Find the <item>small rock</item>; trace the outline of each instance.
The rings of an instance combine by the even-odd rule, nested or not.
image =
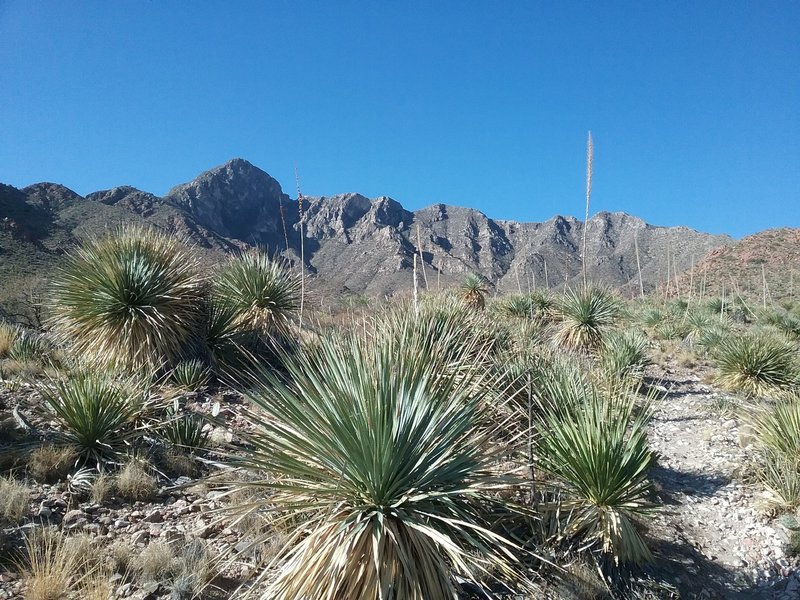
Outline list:
[[[143,520],[144,522],[155,523],[161,523],[163,520],[163,515],[161,511],[156,510],[146,516]]]
[[[68,511],[63,518],[63,525],[69,525],[80,519],[86,520],[86,516],[84,512],[77,509]]]

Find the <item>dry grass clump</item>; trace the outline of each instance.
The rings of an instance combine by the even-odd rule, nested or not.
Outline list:
[[[115,487],[114,478],[107,473],[103,472],[96,477],[92,483],[90,494],[92,502],[97,504],[101,504],[107,501],[113,494]]]
[[[46,483],[54,483],[64,480],[74,467],[77,453],[73,448],[48,444],[39,447],[32,452],[28,460],[28,471],[36,481]]]
[[[140,574],[145,581],[160,581],[165,579],[173,572],[175,556],[172,546],[162,541],[153,541],[147,545],[133,561],[132,566],[135,571]]]
[[[5,321],[0,321],[0,358],[4,358],[8,357],[16,339],[20,335],[21,331],[20,327],[15,324],[9,323]]]
[[[119,472],[116,477],[116,488],[118,493],[121,497],[130,501],[142,501],[147,500],[153,497],[157,490],[156,479],[149,473],[144,464],[137,461],[130,461]]]
[[[133,572],[137,573],[144,581],[156,581],[165,582],[169,581],[172,588],[172,598],[195,598],[200,592],[215,575],[212,561],[205,544],[200,540],[195,539],[182,548],[177,553],[175,547],[162,541],[153,541],[131,562],[130,566]]]
[[[25,561],[20,565],[24,586],[24,600],[62,600],[66,598],[72,583],[75,579],[78,565],[77,556],[71,552],[64,536],[55,530],[47,528],[34,530],[25,540]]]
[[[5,521],[9,523],[15,524],[23,520],[29,510],[29,504],[31,492],[30,488],[23,483],[16,480],[11,477],[2,477],[0,480],[0,522]]]

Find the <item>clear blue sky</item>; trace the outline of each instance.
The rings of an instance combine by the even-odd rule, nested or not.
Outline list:
[[[538,222],[557,214],[583,215],[586,133],[591,128],[595,142],[595,171],[592,210],[623,210],[658,225],[682,225],[739,236],[770,227],[800,225],[800,1],[645,2],[299,2],[124,0],[86,2],[0,0],[0,181],[21,187],[37,181],[58,181],[82,194],[126,183],[157,194],[235,156],[246,158],[275,177],[294,196],[294,165],[299,168],[303,194],[318,195],[357,191],[369,196],[388,195],[412,209],[438,202],[474,207],[494,217]]]

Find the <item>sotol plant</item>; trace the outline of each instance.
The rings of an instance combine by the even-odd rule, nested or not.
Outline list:
[[[563,347],[580,350],[588,350],[597,348],[601,342],[603,333],[614,324],[620,313],[619,302],[607,291],[593,286],[575,291],[571,290],[566,293],[559,303],[557,311],[561,321],[554,336],[554,341]]]
[[[489,291],[486,279],[478,274],[470,273],[465,277],[460,286],[460,292],[463,299],[468,305],[476,309],[482,309],[485,307],[486,297]]]
[[[718,381],[723,387],[733,391],[740,391],[750,396],[759,396],[784,393],[797,385],[798,367],[796,358],[797,352],[796,348],[785,340],[775,337],[756,333],[737,336],[729,336],[718,343],[714,350],[714,357],[719,370]]]
[[[563,535],[577,542],[577,546],[597,549],[604,564],[642,563],[650,559],[651,554],[639,531],[638,521],[653,509],[648,497],[652,491],[647,474],[655,459],[648,445],[646,427],[649,416],[649,410],[635,407],[636,398],[617,389],[605,394],[575,373],[563,367],[539,382],[536,397],[539,404],[537,429],[547,432],[537,438],[538,464],[552,479],[561,491],[561,502],[551,507],[563,518]]]
[[[197,259],[176,236],[145,229],[127,227],[103,238],[89,241],[66,258],[53,283],[53,325],[64,341],[72,346],[81,357],[103,365],[135,371],[142,369],[159,370],[177,360],[188,345],[195,341],[203,302],[203,278],[199,275]]]
[[[293,274],[282,261],[270,259],[264,252],[249,252],[232,258],[223,268],[216,279],[214,291],[219,307],[231,307],[235,312],[238,324],[270,336],[288,334],[292,322],[299,312],[301,299],[301,280]]]
[[[354,600],[456,598],[455,573],[476,581],[492,575],[511,577],[516,551],[508,541],[490,530],[488,512],[502,501],[495,494],[505,483],[496,473],[496,453],[485,429],[478,426],[483,417],[484,370],[468,369],[473,349],[465,342],[459,355],[432,350],[424,327],[419,329],[422,342],[408,344],[409,336],[379,336],[374,339],[322,340],[316,349],[285,358],[286,377],[265,369],[258,373],[249,398],[259,410],[248,415],[256,429],[250,440],[252,449],[240,464],[256,474],[268,472],[275,478],[251,483],[274,493],[269,502],[285,508],[286,522],[297,524],[276,561],[278,570],[262,597],[275,599],[346,598]],[[244,513],[262,508],[259,502],[238,507]],[[441,369],[440,357],[445,354],[451,358],[450,369]]]
[[[106,376],[93,373],[76,374],[68,379],[50,382],[39,386],[39,392],[64,429],[61,442],[75,449],[84,462],[95,465],[100,469],[107,463],[119,463],[135,438],[142,434],[134,426],[143,408],[145,396],[135,383],[114,380]]]

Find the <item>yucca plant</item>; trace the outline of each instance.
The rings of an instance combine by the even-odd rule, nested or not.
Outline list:
[[[524,319],[532,319],[538,316],[537,311],[537,307],[530,296],[515,294],[502,299],[497,305],[501,313],[507,316]]]
[[[452,369],[442,370],[435,353],[420,351],[429,342],[407,345],[408,336],[370,338],[322,339],[317,348],[284,358],[285,378],[268,369],[258,370],[248,397],[258,410],[247,415],[255,429],[246,456],[237,463],[256,474],[270,473],[272,478],[250,484],[271,491],[270,504],[285,508],[285,524],[296,523],[274,565],[278,568],[261,597],[274,599],[343,598],[350,600],[421,600],[457,598],[456,574],[476,582],[492,576],[513,577],[516,551],[511,543],[490,529],[489,510],[504,505],[497,492],[510,483],[496,474],[497,448],[489,443],[489,433],[479,426],[485,409],[480,397],[490,385],[483,370],[469,369],[473,348],[465,348],[460,355],[452,355]],[[258,502],[239,506],[242,516],[263,506]]]
[[[538,412],[540,430],[547,432],[537,438],[538,466],[547,472],[562,492],[561,501],[551,506],[563,519],[563,535],[581,547],[590,547],[598,551],[602,564],[639,564],[650,560],[651,554],[640,532],[640,519],[652,511],[653,506],[648,498],[652,489],[647,477],[648,470],[654,463],[654,456],[648,447],[646,426],[649,418],[649,410],[635,407],[635,396],[616,390],[606,395],[581,378],[565,372],[560,376],[542,382],[538,396],[541,408]]]
[[[713,352],[719,370],[718,381],[723,387],[733,391],[740,391],[749,396],[760,396],[785,393],[796,386],[798,376],[797,349],[784,339],[761,334],[746,334],[737,336],[730,336],[721,341]]]
[[[185,413],[177,415],[173,412],[167,422],[160,430],[161,435],[171,444],[180,450],[186,452],[193,452],[208,447],[209,441],[209,431],[203,429],[207,421],[200,415],[193,413]]]
[[[89,241],[68,256],[55,277],[53,287],[54,328],[65,342],[81,357],[106,366],[134,371],[145,369],[156,371],[177,361],[188,345],[196,340],[202,307],[204,281],[199,273],[197,259],[176,236],[147,229],[124,227],[113,234]]]
[[[782,332],[795,338],[800,338],[800,318],[785,310],[779,309],[763,310],[759,316],[759,321],[775,327]]]
[[[607,291],[593,286],[575,291],[570,289],[559,302],[557,311],[561,320],[554,336],[554,341],[564,347],[579,350],[588,350],[595,349],[600,345],[603,333],[613,326],[620,313],[620,307],[618,301]]]
[[[68,379],[59,380],[39,385],[39,392],[63,429],[61,433],[61,442],[75,449],[84,463],[95,465],[100,471],[107,463],[118,463],[141,433],[134,424],[141,414],[145,404],[144,394],[138,382],[114,380],[105,375],[88,372],[74,375]]]
[[[21,362],[38,361],[42,362],[46,358],[49,348],[43,337],[34,332],[23,330],[15,339],[8,353],[9,358]]]
[[[800,458],[796,455],[792,456],[766,451],[764,458],[764,464],[758,474],[761,482],[773,496],[775,504],[783,510],[791,511],[800,508]]]
[[[626,386],[639,384],[643,377],[645,367],[651,362],[648,355],[649,342],[644,335],[636,331],[614,331],[606,335],[603,339],[599,355],[599,366],[606,381],[615,385],[621,384]]]
[[[197,391],[208,383],[210,376],[208,368],[201,360],[195,359],[182,361],[177,364],[170,374],[170,381],[180,388],[189,391]]]
[[[485,306],[486,300],[486,296],[489,292],[488,284],[484,277],[475,273],[469,273],[460,284],[459,289],[461,296],[468,305],[476,309],[482,310]]]
[[[774,454],[795,458],[800,457],[800,396],[795,395],[787,400],[760,406],[751,407],[747,412],[746,421],[752,428],[756,439],[761,446]]]
[[[299,312],[301,300],[301,280],[293,274],[284,263],[277,259],[270,259],[264,252],[254,251],[235,256],[223,267],[215,280],[214,292],[220,305],[232,307],[236,312],[237,324],[258,331],[267,336],[285,336],[289,334],[292,322]]]

